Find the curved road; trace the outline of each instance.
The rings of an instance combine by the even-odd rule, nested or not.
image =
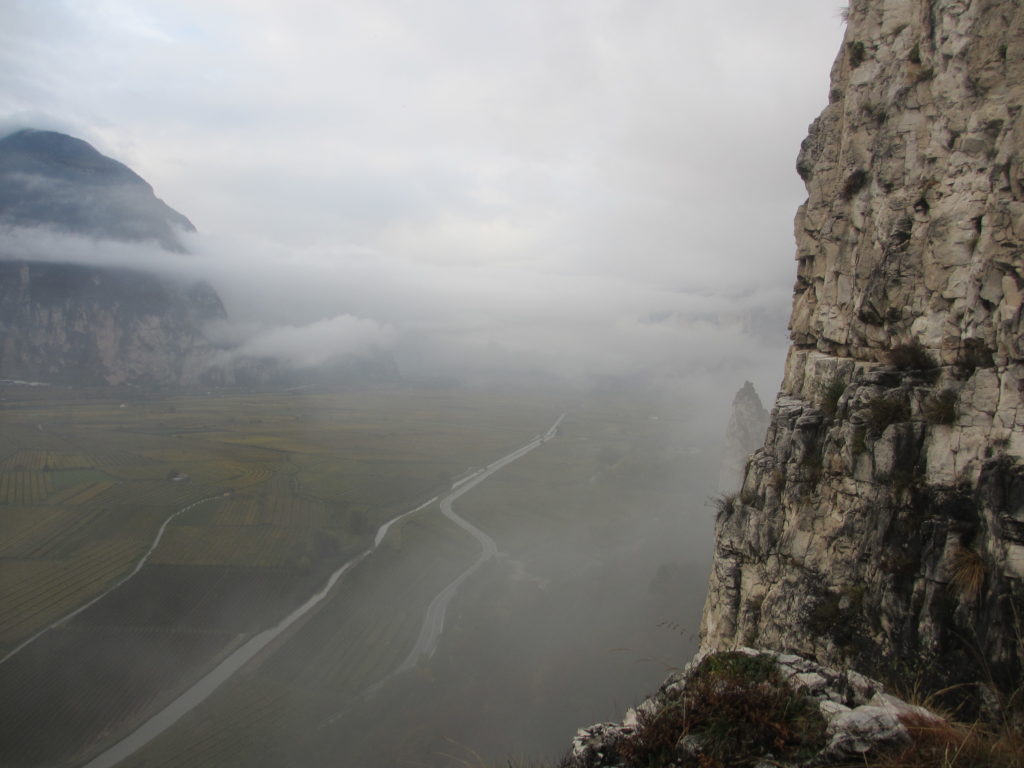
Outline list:
[[[444,625],[447,608],[461,584],[480,568],[486,561],[497,555],[497,546],[493,538],[455,513],[452,508],[453,502],[504,467],[520,458],[555,436],[558,427],[566,414],[562,414],[543,436],[539,436],[529,443],[457,483],[458,487],[442,499],[440,505],[442,513],[479,541],[482,550],[477,560],[445,587],[430,603],[418,638],[407,657],[389,676],[372,687],[371,692],[376,690],[393,677],[413,668],[424,655],[429,658],[436,650]]]
[[[174,518],[202,503],[221,497],[221,493],[215,496],[206,497],[184,507],[171,514],[162,524],[149,548],[137,563],[132,571],[94,598],[48,625],[25,640],[14,648],[0,659],[0,664],[2,664],[47,632],[52,629],[70,620],[96,603],[137,575],[159,544],[167,527]]]

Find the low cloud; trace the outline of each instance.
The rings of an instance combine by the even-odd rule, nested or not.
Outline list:
[[[252,334],[224,352],[218,362],[224,364],[245,357],[271,357],[297,369],[313,368],[340,358],[357,357],[390,348],[394,343],[396,335],[394,330],[375,321],[346,315],[342,315],[301,326],[286,325],[247,330]],[[210,334],[215,341],[238,336],[238,329],[213,328]]]
[[[715,265],[680,284],[652,279],[646,274],[584,273],[567,260],[434,261],[344,248],[289,248],[254,239],[188,235],[188,254],[169,253],[156,245],[96,240],[36,228],[6,230],[1,253],[4,257],[146,269],[168,276],[211,283],[224,300],[229,320],[208,329],[211,340],[222,348],[220,364],[246,356],[274,358],[293,368],[312,368],[333,360],[384,351],[393,356],[402,375],[411,379],[441,379],[480,383],[555,381],[578,386],[624,382],[654,386],[708,403],[708,420],[722,422],[734,390],[748,378],[769,398],[778,384],[786,344],[785,323],[790,300],[788,283],[763,282],[760,276]]]
[[[0,11],[0,113],[23,125],[29,116],[89,140],[98,150],[131,166],[204,234],[187,238],[188,256],[117,245],[67,245],[63,257],[157,269],[210,282],[223,298],[241,344],[271,344],[305,328],[304,338],[317,339],[321,329],[362,331],[392,352],[403,375],[501,381],[532,375],[582,383],[607,379],[655,381],[726,404],[746,378],[768,399],[780,380],[793,275],[792,217],[805,192],[792,166],[807,126],[827,101],[829,67],[844,33],[834,7],[815,0],[770,5],[754,0],[699,5],[652,1],[482,3],[460,0],[433,3],[303,0],[293,7],[271,2],[110,0],[102,13],[79,5],[14,4]],[[292,364],[320,356],[302,345]]]

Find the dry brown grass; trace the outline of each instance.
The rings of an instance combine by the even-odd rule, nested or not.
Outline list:
[[[952,424],[956,421],[957,413],[957,403],[958,397],[956,392],[950,389],[944,389],[925,400],[922,409],[925,419],[929,424],[940,425]]]
[[[951,584],[957,593],[967,599],[975,600],[981,592],[987,571],[983,557],[975,550],[967,547],[961,547],[955,554],[952,561],[952,567]]]
[[[1008,727],[997,730],[989,729],[978,724],[966,725],[928,718],[919,715],[907,714],[900,718],[908,730],[913,741],[912,745],[903,750],[883,756],[867,764],[879,768],[1024,768],[1024,739],[1020,733]]]

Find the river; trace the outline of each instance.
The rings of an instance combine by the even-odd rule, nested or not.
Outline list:
[[[391,526],[403,518],[428,507],[439,498],[435,497],[413,509],[399,515],[380,526],[371,547],[348,561],[332,573],[322,588],[273,627],[257,634],[245,642],[159,712],[126,737],[85,764],[84,768],[111,768],[157,737],[202,702],[274,640],[328,596],[333,587],[345,573],[371,554],[382,542]],[[416,643],[404,662],[374,687],[412,667],[422,655],[434,653],[441,634],[447,607],[461,583],[497,552],[496,544],[489,536],[451,511],[451,502],[506,466],[554,437],[563,418],[563,413],[544,434],[456,483],[451,492],[441,499],[442,512],[479,541],[483,551],[476,561],[452,581],[432,600]]]

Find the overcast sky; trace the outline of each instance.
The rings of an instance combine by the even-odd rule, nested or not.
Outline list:
[[[166,202],[192,219],[201,233],[190,246],[238,321],[299,346],[302,327],[321,345],[334,327],[390,347],[409,371],[456,362],[471,368],[535,368],[579,377],[649,370],[670,376],[703,376],[732,391],[750,377],[770,400],[777,386],[794,274],[792,218],[805,190],[792,167],[807,126],[826,103],[829,70],[843,33],[838,4],[829,0],[676,2],[649,0],[5,0],[0,5],[0,127],[36,126],[72,132],[140,173]]]

